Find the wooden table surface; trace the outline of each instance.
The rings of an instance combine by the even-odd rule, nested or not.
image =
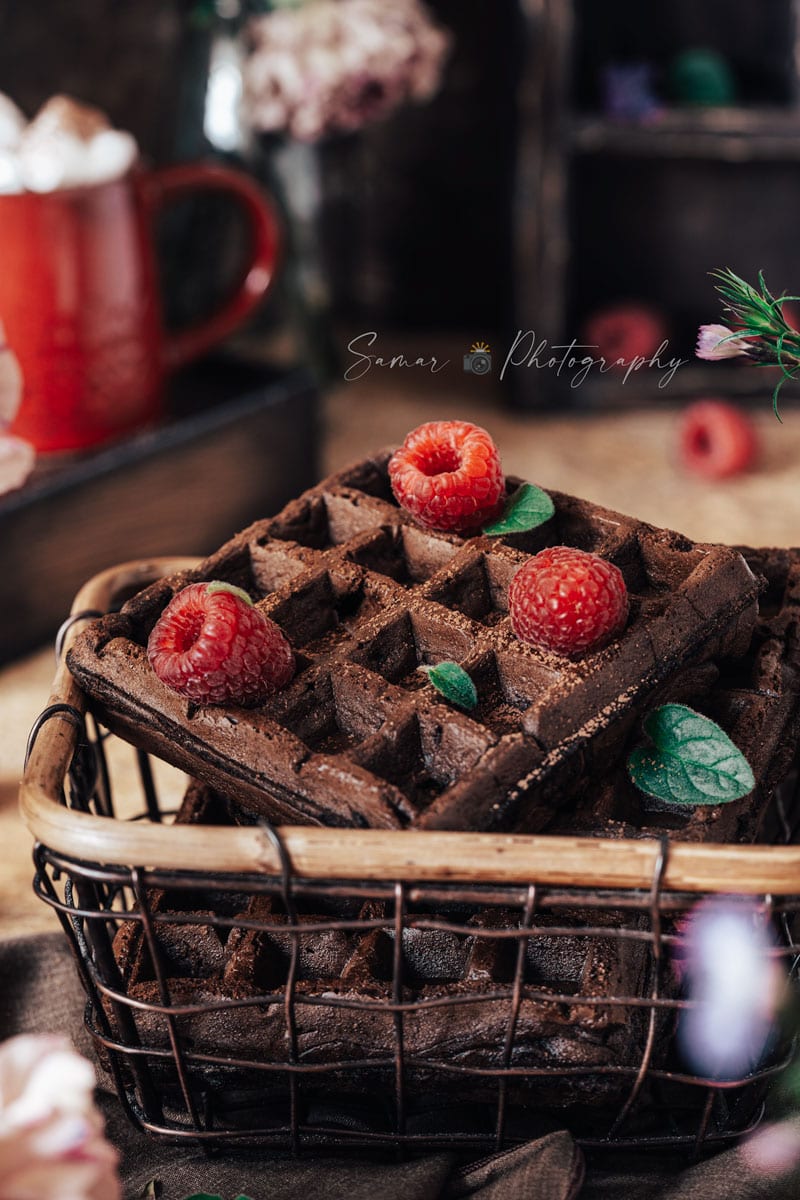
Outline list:
[[[780,426],[766,407],[755,417],[762,442],[762,455],[757,471],[714,485],[685,475],[675,454],[675,412],[666,409],[601,416],[522,416],[499,409],[491,380],[464,377],[448,383],[420,372],[384,373],[378,379],[374,371],[362,381],[337,387],[326,400],[323,461],[327,471],[385,445],[400,441],[408,430],[427,419],[455,417],[474,420],[488,427],[498,443],[506,470],[549,487],[571,492],[662,525],[678,529],[695,539],[757,545],[800,545],[800,412],[788,409]],[[54,668],[52,648],[47,647],[0,671],[0,843],[4,852],[0,873],[0,935],[54,928],[56,919],[31,893],[31,838],[17,815],[16,798],[28,730],[46,701]],[[120,560],[128,556],[120,546]]]

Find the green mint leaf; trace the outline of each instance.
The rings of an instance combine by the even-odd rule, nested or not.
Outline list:
[[[428,675],[429,682],[448,701],[464,709],[469,710],[473,709],[478,703],[477,691],[472,680],[465,670],[458,664],[452,661],[444,661],[434,666],[422,666],[418,669]]]
[[[484,527],[483,533],[489,536],[495,536],[532,530],[553,517],[555,510],[551,497],[544,490],[527,483],[520,486],[509,498],[502,516],[497,520]]]
[[[235,585],[222,581],[215,580],[208,583],[205,593],[209,595],[221,592],[227,592],[238,597],[250,606],[253,606],[253,601],[249,594],[243,589]]]
[[[188,1197],[185,1197],[184,1200],[222,1200],[222,1197],[216,1194],[212,1195],[205,1193],[198,1193]],[[251,1199],[243,1194],[239,1194],[234,1200],[249,1200]],[[139,1200],[148,1200],[148,1196],[144,1196]]]
[[[640,747],[633,751],[628,760],[628,772],[633,783],[643,792],[663,801],[693,806],[722,804],[744,797],[754,788],[755,782],[751,768],[742,753],[716,723],[681,704],[668,704],[651,711],[644,724],[644,731],[652,742],[652,746]]]

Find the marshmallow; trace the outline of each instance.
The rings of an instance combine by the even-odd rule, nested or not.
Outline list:
[[[85,144],[71,134],[54,132],[44,128],[34,128],[33,123],[25,133],[17,156],[24,187],[34,192],[48,192],[82,183],[86,172],[86,160],[88,156]]]
[[[26,125],[26,118],[19,108],[5,95],[0,92],[0,150],[13,150],[18,146],[23,131]]]
[[[14,152],[0,148],[0,195],[18,193],[24,190],[24,186],[18,158]]]
[[[28,133],[44,133],[60,135],[68,135],[81,141],[88,142],[96,135],[111,128],[110,123],[100,110],[92,106],[84,104],[64,95],[56,95],[47,101],[40,109],[28,127]]]
[[[109,129],[95,135],[88,143],[88,177],[85,182],[98,183],[121,177],[134,165],[139,156],[138,145],[132,135],[126,132]]]

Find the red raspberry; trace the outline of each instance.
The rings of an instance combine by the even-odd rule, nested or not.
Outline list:
[[[584,333],[584,342],[591,347],[596,347],[609,366],[615,365],[621,359],[626,365],[615,368],[621,372],[637,358],[648,359],[654,355],[668,337],[668,330],[662,317],[658,312],[644,305],[635,303],[620,303],[611,305],[597,312],[587,321]]]
[[[173,690],[199,704],[252,704],[286,685],[294,673],[294,655],[282,631],[255,607],[246,592],[225,583],[194,583],[178,592],[164,610],[150,634],[147,650],[149,661],[157,677]]]
[[[683,464],[689,470],[710,479],[719,479],[739,473],[751,466],[756,456],[758,445],[755,427],[747,415],[729,404],[714,400],[703,400],[693,404],[684,411],[680,424],[680,447]]]
[[[499,514],[504,496],[505,483],[498,452],[489,434],[482,428],[463,421],[439,421],[424,424],[411,432],[390,460],[388,468],[393,492],[399,504],[424,526],[443,531],[464,531],[478,529]]]
[[[617,567],[594,554],[564,546],[543,549],[521,566],[513,577],[509,591],[509,611],[513,630],[520,640],[566,655],[574,655],[598,648],[623,629],[628,613],[628,596],[623,576]]]

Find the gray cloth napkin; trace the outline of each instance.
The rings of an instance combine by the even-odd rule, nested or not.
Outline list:
[[[456,1155],[438,1154],[400,1163],[393,1158],[293,1158],[273,1153],[206,1156],[196,1148],[155,1143],[129,1125],[114,1094],[100,1089],[99,1102],[107,1119],[107,1134],[122,1155],[121,1168],[126,1200],[136,1200],[150,1180],[160,1180],[163,1200],[177,1200],[196,1192],[216,1193],[229,1200],[242,1193],[254,1200],[419,1200],[582,1200],[796,1200],[800,1194],[800,1175],[778,1178],[755,1175],[736,1148],[694,1165],[650,1155],[601,1157],[587,1163],[567,1131],[554,1132],[523,1146],[466,1165]],[[57,933],[0,941],[0,1039],[24,1032],[68,1032],[78,1050],[94,1057],[83,1023],[84,996],[67,941]]]

